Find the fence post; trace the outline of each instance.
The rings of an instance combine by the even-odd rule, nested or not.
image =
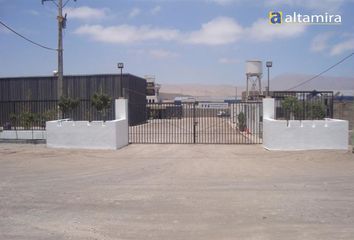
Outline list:
[[[272,98],[264,98],[263,101],[263,118],[267,118],[274,119],[275,117],[275,100]]]
[[[196,127],[197,123],[196,118],[196,107],[195,109],[196,105],[196,102],[194,102],[193,105],[193,142],[195,145],[196,141]]]
[[[115,102],[115,119],[128,119],[128,100],[126,99],[116,99]]]

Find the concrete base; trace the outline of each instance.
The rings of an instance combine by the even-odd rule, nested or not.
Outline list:
[[[124,99],[117,99],[115,102],[115,114],[116,120],[103,122],[104,121],[95,121],[91,122],[85,121],[75,121],[61,120],[46,122],[47,140],[47,146],[54,148],[67,148],[90,149],[118,149],[128,145],[128,118],[127,120],[128,112],[128,100]]]
[[[292,120],[288,121],[284,120],[274,120],[275,110],[274,99],[263,99],[263,114],[264,118],[263,123],[263,144],[265,149],[272,150],[314,150],[325,149],[348,150],[349,141],[348,140],[349,131],[348,126],[348,121],[335,119],[315,120]]]
[[[124,119],[122,120],[116,120],[104,122],[102,121],[95,121],[91,122],[85,121],[51,121],[46,123],[47,137],[47,146],[54,148],[67,148],[90,149],[118,149],[128,145],[128,121]]]
[[[10,140],[16,139],[25,140],[29,140],[36,139],[34,140],[42,139],[46,139],[46,131],[44,130],[32,130],[34,131],[28,130],[17,130],[19,131],[11,130],[5,130],[1,132],[0,133],[0,139],[12,139]]]
[[[306,150],[327,149],[348,150],[348,121],[335,119],[319,120],[305,120],[301,121],[297,120],[292,120],[288,121],[284,120],[264,119],[263,133],[263,144],[266,149],[271,150]]]

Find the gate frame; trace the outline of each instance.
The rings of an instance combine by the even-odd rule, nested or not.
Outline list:
[[[146,120],[143,124],[131,125],[129,127],[129,143],[148,144],[262,144],[263,103],[259,101],[251,102],[249,101],[243,102],[227,103],[229,115],[227,121],[223,121],[224,117],[218,117],[217,112],[224,109],[212,108],[198,108],[199,102],[179,103],[148,103],[144,104],[145,110],[139,111],[143,114],[146,113]],[[224,128],[228,123],[228,132],[218,132],[219,130],[212,133],[208,132],[203,135],[209,137],[198,142],[198,135],[202,136],[198,131],[198,126],[206,123],[209,124],[211,122],[203,122],[199,120],[203,118],[200,114],[206,115],[208,110],[211,115],[212,120],[217,119],[217,124],[222,123]],[[237,116],[231,116],[231,109],[239,109],[243,106],[249,106],[247,105],[256,106],[255,108],[251,108],[246,114],[248,116],[253,116],[259,118],[249,121],[252,125],[254,133],[249,130],[241,132],[237,126]],[[166,120],[171,120],[172,122],[178,118],[186,119],[191,121],[179,123],[177,125],[179,130],[182,126],[187,128],[187,132],[177,133],[173,129]],[[155,129],[146,125],[153,122],[148,122],[151,115],[149,108],[149,106],[160,106],[155,108],[154,114],[158,118],[153,118],[155,126]],[[221,140],[215,140],[211,134],[216,134],[216,136],[229,136],[229,138],[225,137]],[[177,134],[181,137],[176,141],[169,137],[174,134]],[[204,120],[210,121],[209,117],[204,117]],[[181,110],[172,109],[181,106]],[[172,107],[170,112],[166,110]],[[153,137],[157,135],[157,139]]]

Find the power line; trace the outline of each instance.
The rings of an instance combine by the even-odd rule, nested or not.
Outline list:
[[[5,23],[0,20],[0,24],[15,34],[29,42],[39,47],[46,49],[47,50],[56,51],[58,50],[53,48],[47,47],[45,46],[36,42],[35,42],[19,33],[10,27],[5,24]]]
[[[288,91],[292,90],[309,82],[315,79],[325,73],[337,66],[339,65],[354,55],[354,52],[350,54],[349,55],[342,59],[338,62],[328,68],[320,73],[311,78],[300,83],[286,90]]]
[[[65,7],[70,0],[67,0],[63,5],[63,9]],[[73,0],[75,1],[77,0]]]

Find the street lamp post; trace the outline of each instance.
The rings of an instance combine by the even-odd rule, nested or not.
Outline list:
[[[120,70],[121,74],[120,72],[120,98],[123,98],[123,84],[122,71],[124,67],[124,63],[118,63],[117,65]]]
[[[270,92],[269,94],[270,90],[270,69],[272,66],[272,61],[267,61],[266,64],[267,70],[268,68],[268,81],[267,94],[268,98],[270,96]]]

